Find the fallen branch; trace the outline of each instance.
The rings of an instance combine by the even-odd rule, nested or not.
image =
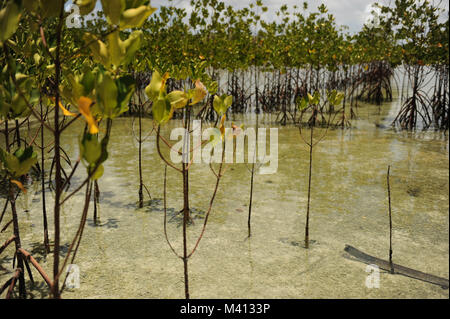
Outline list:
[[[395,274],[399,274],[426,282],[441,286],[444,290],[449,288],[449,280],[447,279],[430,274],[424,273],[423,272],[395,264],[392,264]],[[375,257],[368,255],[361,251],[347,244],[344,249],[346,252],[355,257],[361,261],[367,264],[375,264],[380,268],[389,272],[391,272],[391,265],[388,261]]]

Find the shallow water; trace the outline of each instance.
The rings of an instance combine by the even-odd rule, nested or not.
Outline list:
[[[255,176],[252,216],[252,237],[247,240],[247,221],[250,181],[250,175],[245,164],[230,165],[222,179],[204,237],[197,251],[189,261],[191,298],[449,298],[449,292],[435,285],[381,271],[379,288],[366,288],[366,264],[345,258],[344,247],[349,244],[371,255],[387,260],[389,249],[389,227],[386,182],[387,165],[391,165],[391,185],[393,224],[393,258],[395,263],[443,277],[449,278],[449,151],[448,136],[438,132],[407,133],[377,128],[374,123],[389,123],[389,104],[381,107],[363,106],[356,110],[360,118],[352,123],[354,128],[329,130],[325,139],[314,149],[311,207],[310,237],[314,242],[308,250],[302,247],[304,232],[307,196],[309,148],[300,141],[298,129],[293,126],[279,127],[279,166],[276,174]],[[173,254],[165,241],[163,230],[163,165],[156,151],[154,134],[145,143],[143,149],[144,181],[153,196],[151,202],[146,196],[146,207],[137,210],[138,189],[137,146],[132,133],[132,118],[122,118],[114,121],[104,176],[100,180],[100,225],[94,226],[91,204],[89,218],[75,264],[80,268],[80,287],[64,291],[63,298],[184,298],[183,262]],[[42,255],[42,219],[40,186],[35,183],[29,186],[28,194],[18,199],[22,243],[51,275],[53,257]],[[215,180],[207,164],[194,164],[190,176],[190,204],[196,211],[193,225],[189,227],[189,247],[193,246],[202,226],[202,212],[207,209]],[[182,252],[180,218],[174,213],[182,208],[181,175],[168,169],[168,235],[178,253]],[[84,196],[82,191],[64,205],[61,220],[63,249],[72,240],[79,222]],[[62,145],[74,161],[78,155],[77,140],[81,125],[67,131]],[[0,257],[0,282],[11,276],[13,250],[10,246]],[[37,284],[32,294],[36,299],[47,295],[46,288],[35,271]],[[274,116],[261,116],[262,127],[273,126]],[[72,189],[85,177],[85,170],[79,168]],[[235,123],[251,123],[254,117],[234,117]],[[0,235],[1,243],[10,236],[10,228]],[[180,126],[180,122],[173,121],[165,130],[166,137],[170,127]],[[52,196],[47,192],[47,206],[51,207]],[[145,129],[150,129],[151,120],[144,120]],[[53,221],[49,215],[51,239]]]

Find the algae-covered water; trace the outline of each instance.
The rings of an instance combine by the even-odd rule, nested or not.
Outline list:
[[[445,278],[449,278],[449,136],[441,132],[396,132],[392,129],[377,127],[374,123],[388,125],[392,119],[389,104],[382,107],[362,106],[356,111],[360,119],[352,121],[353,129],[332,129],[314,151],[311,205],[310,238],[314,241],[309,250],[303,247],[307,194],[309,152],[294,126],[279,127],[275,123],[275,116],[260,115],[262,127],[278,127],[278,170],[275,174],[255,176],[252,216],[252,237],[247,240],[247,220],[250,184],[250,174],[245,164],[230,164],[222,179],[204,237],[197,251],[189,261],[191,298],[449,298],[449,292],[436,285],[381,271],[378,289],[366,287],[366,264],[347,258],[343,249],[348,244],[379,258],[387,259],[389,250],[389,227],[386,179],[387,166],[391,164],[391,181],[393,236],[393,258],[395,263]],[[163,230],[163,182],[164,166],[157,153],[154,133],[143,145],[144,181],[153,199],[146,198],[145,208],[137,209],[138,191],[138,146],[132,134],[133,119],[121,118],[114,121],[104,176],[99,180],[100,196],[100,225],[94,225],[92,207],[75,263],[80,269],[80,287],[65,290],[63,298],[184,298],[183,263],[171,251],[165,240]],[[35,183],[29,186],[27,195],[18,197],[18,206],[23,247],[32,253],[48,273],[52,273],[53,256],[42,254],[43,229],[40,186]],[[190,173],[190,203],[193,213],[194,224],[189,227],[189,247],[193,245],[201,229],[204,214],[213,191],[215,179],[207,164],[194,164]],[[169,169],[168,176],[168,234],[175,248],[181,254],[182,229],[180,216],[175,213],[182,208],[182,175]],[[64,205],[61,220],[63,253],[75,234],[80,219],[84,195],[82,191]],[[63,147],[74,161],[78,156],[78,136],[82,126],[78,124],[64,134]],[[0,255],[0,279],[3,283],[12,275],[13,245]],[[36,298],[48,296],[46,287],[35,271],[36,284],[30,293]],[[47,192],[50,232],[53,238],[52,196]],[[81,182],[86,174],[84,168],[77,171],[71,190]],[[246,122],[251,127],[254,116],[233,118],[236,123]],[[162,132],[168,137],[170,129],[182,125],[175,119]],[[1,243],[10,237],[10,228],[0,235]],[[143,120],[146,133],[151,129],[151,120]]]

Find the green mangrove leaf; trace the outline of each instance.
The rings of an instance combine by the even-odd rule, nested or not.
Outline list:
[[[225,96],[224,99],[224,105],[227,110],[232,104],[232,97],[230,94],[229,96]]]
[[[33,0],[22,0],[22,2],[25,8],[31,12],[33,12],[37,10],[39,6],[39,1]]]
[[[11,104],[7,103],[0,86],[0,118],[5,119],[7,119],[6,118],[11,106],[9,105]]]
[[[83,92],[82,95],[87,97],[91,94],[94,89],[95,85],[95,77],[94,73],[91,70],[87,69],[89,70],[84,70],[83,73],[80,83],[81,84],[83,88]]]
[[[32,150],[34,149],[30,146],[31,147],[21,148],[17,149],[13,154],[7,152],[0,148],[0,160],[5,168],[8,172],[11,177],[16,179],[28,173],[31,168],[37,161],[37,153]]]
[[[133,59],[135,55],[135,54],[139,49],[144,38],[143,33],[141,30],[135,30],[137,31],[133,31],[127,39],[121,43],[121,47],[123,48],[125,53],[121,64],[125,66],[129,64]]]
[[[110,24],[119,25],[121,15],[125,8],[125,0],[101,0],[102,7],[104,12],[106,15],[107,19]]]
[[[169,101],[173,108],[181,108],[185,107],[188,102],[188,96],[184,91],[180,91],[176,90],[171,92],[165,97],[169,100]]]
[[[213,105],[214,110],[220,115],[221,115],[225,114],[228,109],[232,104],[232,96],[228,96],[224,94],[225,95],[220,96],[220,97],[217,95],[214,96]]]
[[[115,68],[119,67],[125,55],[125,49],[121,44],[122,42],[119,36],[119,31],[116,31],[111,33],[107,36],[108,44],[109,61]],[[104,65],[107,67],[109,66]]]
[[[100,178],[104,173],[104,167],[101,163],[96,170],[92,175],[91,178],[92,180],[96,180]],[[95,167],[95,165],[91,166],[90,166],[88,170],[88,175]]]
[[[0,43],[2,43],[13,35],[18,27],[21,14],[21,10],[20,9],[21,5],[21,1],[15,0],[10,0],[2,10],[0,10],[0,31],[1,29],[0,38]]]
[[[86,15],[93,11],[95,7],[97,0],[75,0],[75,4],[79,6],[80,12],[82,15]]]
[[[143,5],[136,8],[132,8],[124,11],[121,17],[119,28],[124,29],[133,28],[137,28],[141,27],[146,20],[156,9],[150,6]]]
[[[338,105],[342,102],[343,98],[344,100],[345,94],[341,92],[337,94],[334,102],[336,104],[334,105]]]
[[[153,101],[152,111],[154,120],[160,125],[163,124],[167,123],[169,121],[173,114],[173,110],[174,110],[170,102],[167,98],[163,97],[158,97],[157,99]]]
[[[51,17],[59,16],[59,15],[64,4],[64,0],[40,0],[41,3],[39,11],[42,17],[46,18]]]
[[[66,81],[67,79],[67,84],[62,85],[62,87],[61,91],[64,98],[67,101],[73,105],[77,105],[77,102],[80,97],[84,95],[84,90],[83,86],[80,82],[78,77],[71,73],[70,72],[67,76]]]
[[[94,35],[90,33],[85,33],[83,37],[84,40],[86,44],[88,44],[89,49],[90,49],[93,56],[94,61],[101,64],[105,66],[109,66],[109,58],[108,49],[105,43],[104,43],[100,40]]]
[[[116,80],[117,92],[118,92],[117,97],[117,106],[112,115],[112,119],[127,111],[129,107],[128,106],[131,97],[134,92],[135,88],[135,82],[132,76],[128,75],[120,78]]]
[[[299,100],[301,101],[298,104],[298,109],[301,111],[305,109],[308,105],[308,99],[309,98],[305,97]]]
[[[80,140],[79,147],[80,145],[80,154],[82,158],[83,159],[89,164],[94,164],[99,160],[101,156],[102,150],[101,144],[98,142],[98,138],[96,134],[85,133]]]
[[[17,93],[18,94],[15,94],[11,102],[11,107],[10,111],[11,115],[11,118],[14,118],[25,117],[29,115],[31,111],[28,107],[25,99]]]
[[[165,83],[168,77],[167,73],[162,76],[161,76],[159,72],[155,70],[153,73],[152,78],[149,84],[145,89],[145,91],[149,99],[153,101],[160,96],[160,92],[164,91],[165,85]]]
[[[81,158],[85,161],[87,169],[87,173],[90,175],[95,167],[95,166],[99,165],[97,169],[93,174],[91,178],[93,181],[99,178],[103,175],[104,169],[102,163],[104,163],[108,157],[107,147],[109,139],[107,135],[103,138],[101,142],[98,141],[98,136],[87,132],[79,139],[79,143]]]
[[[117,105],[118,95],[118,89],[115,82],[108,73],[105,73],[100,75],[96,85],[97,104],[102,117],[107,117],[111,118]]]
[[[216,81],[212,81],[208,86],[207,91],[208,89],[209,94],[213,95],[216,94],[216,93],[218,89],[218,83]]]

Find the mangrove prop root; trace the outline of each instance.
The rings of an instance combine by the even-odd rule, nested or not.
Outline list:
[[[30,262],[39,273],[42,277],[49,287],[51,290],[52,286],[52,283],[49,277],[45,272],[43,269],[30,253],[25,250],[22,248],[20,248],[19,251],[24,257],[26,260]]]
[[[7,246],[13,242],[14,242],[14,241],[16,237],[14,234],[13,236],[12,236],[7,240],[5,242],[0,248],[0,254],[5,250]]]
[[[5,284],[0,293],[8,286],[7,284],[9,283],[9,286],[8,291],[6,297],[6,299],[10,299],[11,297],[12,292],[14,288],[18,278],[19,278],[22,271],[19,267],[15,271],[15,272],[11,279]]]
[[[429,274],[416,270],[409,268],[396,264],[392,264],[396,274],[404,275],[405,276],[434,284],[440,286],[444,289],[449,289],[449,280],[444,278]],[[371,256],[347,244],[344,249],[344,250],[351,255],[361,261],[367,264],[375,264],[380,268],[389,272],[391,271],[391,265],[388,261]]]

